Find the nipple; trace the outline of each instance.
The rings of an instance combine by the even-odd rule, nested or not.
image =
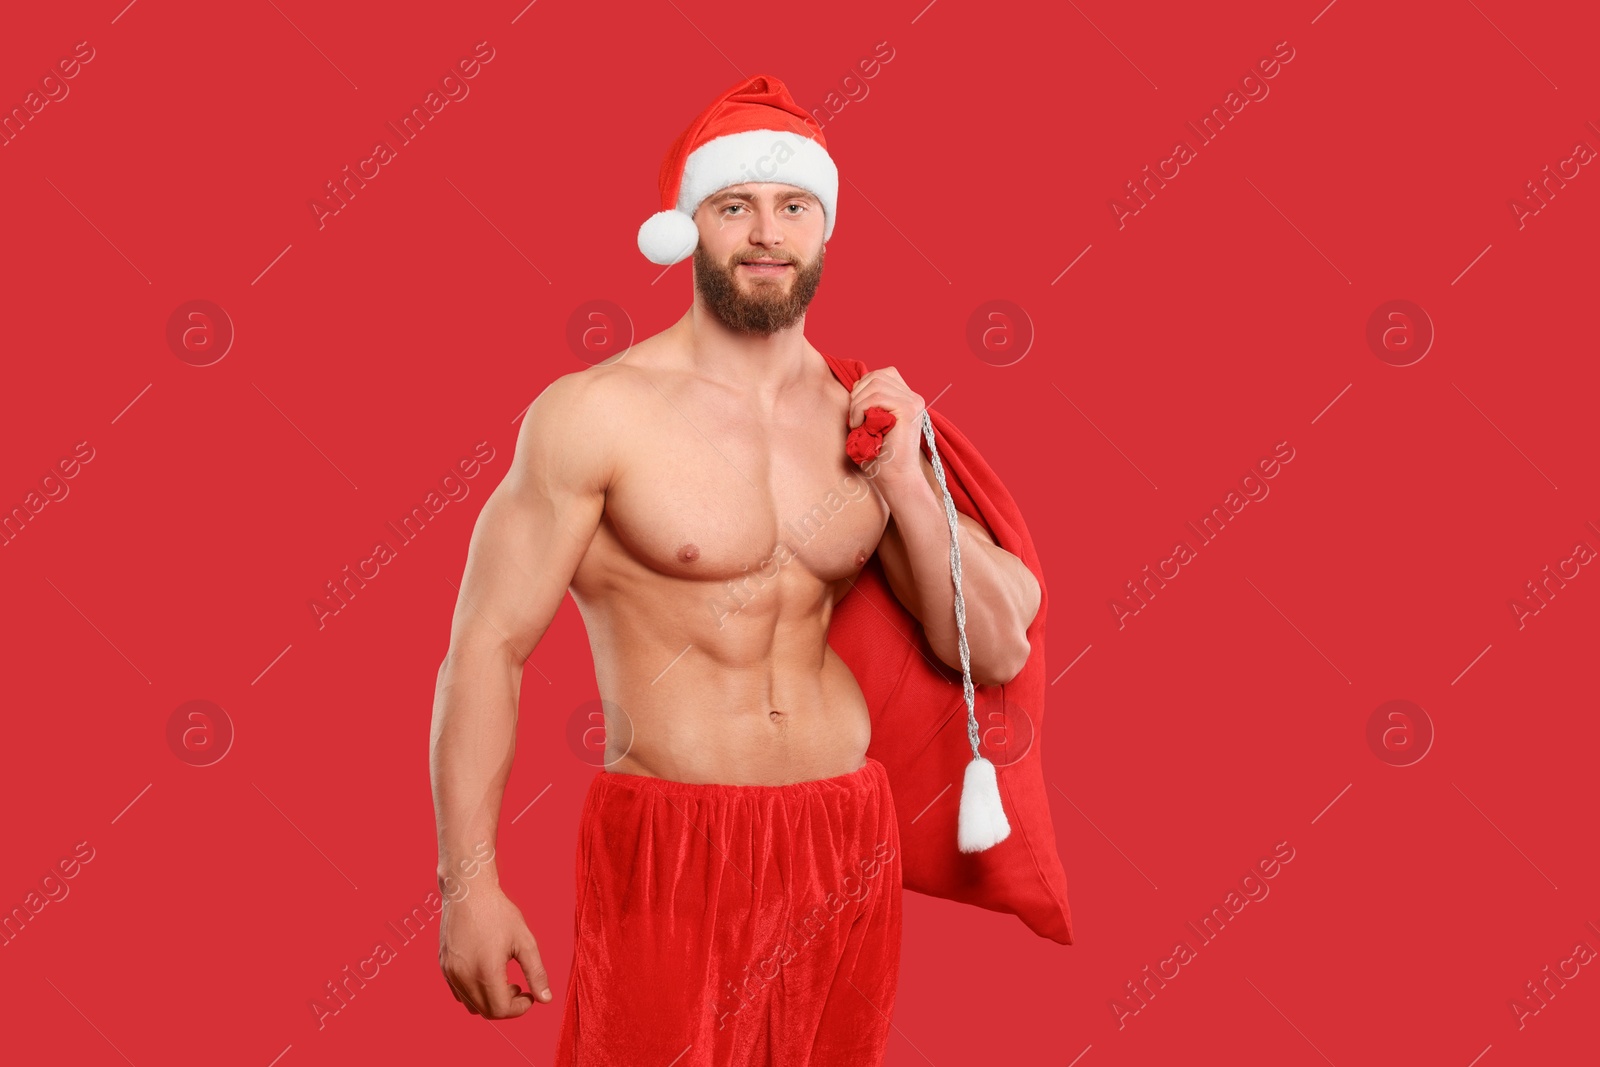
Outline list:
[[[855,565],[858,568],[863,567],[867,561],[868,557],[868,553],[862,549],[858,549],[856,554]]]
[[[687,543],[679,548],[677,555],[680,560],[684,562],[695,562],[700,556],[700,550],[697,545],[691,543]]]

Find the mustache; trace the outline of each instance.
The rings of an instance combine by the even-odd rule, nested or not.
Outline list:
[[[761,254],[737,256],[732,262],[736,265],[762,259],[773,260],[795,264],[801,261],[795,256],[785,253],[759,253]]]

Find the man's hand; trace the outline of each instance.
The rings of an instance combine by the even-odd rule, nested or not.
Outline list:
[[[549,1003],[553,999],[535,940],[520,911],[497,886],[482,886],[455,902],[446,899],[440,925],[440,966],[454,996],[473,1013],[491,1019],[518,1018],[535,1004],[535,995],[507,979],[506,965],[514,957],[540,1002]]]
[[[959,637],[954,617],[954,594],[949,562],[950,532],[941,489],[931,462],[921,453],[924,399],[910,389],[894,367],[864,373],[851,389],[850,427],[862,424],[868,407],[882,407],[897,419],[883,439],[889,450],[882,454],[873,481],[892,513],[877,550],[886,578],[897,599],[922,623],[929,645],[944,664],[960,670]],[[1000,685],[1016,677],[1032,653],[1027,633],[1043,598],[1037,579],[1022,560],[998,546],[983,524],[961,512],[957,520],[970,667],[975,685]]]
[[[599,366],[557,378],[526,411],[510,470],[485,503],[476,522],[452,621],[449,647],[438,674],[430,739],[430,768],[438,832],[440,893],[446,900],[440,924],[440,965],[456,998],[477,1014],[496,1019],[522,1015],[538,995],[548,1003],[548,980],[532,936],[518,911],[500,889],[493,858],[479,853],[497,840],[498,820],[515,751],[518,704],[524,665],[554,618],[600,522],[621,434],[627,433],[626,372]],[[507,981],[506,964],[517,958],[531,987],[527,993]],[[459,895],[451,886],[461,877],[473,880],[469,891]]]
[[[848,426],[853,428],[861,424],[869,407],[882,407],[897,420],[884,439],[890,446],[888,454],[878,462],[873,481],[886,496],[892,496],[902,487],[921,481],[923,477],[920,467],[922,436],[921,417],[926,405],[922,397],[909,388],[895,367],[870,370],[852,385]]]

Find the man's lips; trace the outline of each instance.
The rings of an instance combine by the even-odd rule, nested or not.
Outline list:
[[[758,274],[776,274],[792,266],[791,262],[783,260],[744,260],[740,265]]]

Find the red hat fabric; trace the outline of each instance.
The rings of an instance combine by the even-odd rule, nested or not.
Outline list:
[[[976,762],[970,749],[962,675],[943,672],[919,622],[895,597],[875,555],[834,609],[827,641],[854,674],[868,703],[872,726],[867,754],[883,764],[888,774],[901,834],[902,878],[905,889],[1016,915],[1036,933],[1061,944],[1073,945],[1066,876],[1058,853],[1042,759],[1045,692],[1045,629],[1049,594],[1037,553],[1016,501],[973,444],[937,409],[928,410],[953,506],[984,524],[1000,547],[1022,559],[1041,584],[1041,605],[1027,632],[1032,651],[1020,673],[1004,686],[977,686],[977,698],[991,724],[997,711],[1004,721],[1021,752],[990,750],[1012,831],[992,847],[970,852],[956,849],[965,773]],[[868,368],[861,360],[823,356],[831,371],[847,390]],[[864,455],[859,438],[853,450]]]
[[[690,256],[699,240],[692,216],[702,200],[721,189],[746,182],[780,182],[810,191],[822,204],[825,218],[824,241],[831,237],[836,218],[838,174],[817,121],[796,103],[783,82],[769,75],[757,75],[741,81],[720,94],[672,143],[658,174],[661,209],[642,223],[637,237],[640,250],[650,261],[667,266]]]

